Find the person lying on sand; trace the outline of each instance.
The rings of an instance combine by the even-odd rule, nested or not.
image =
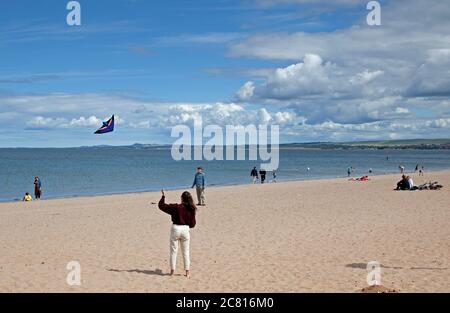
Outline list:
[[[427,183],[420,185],[416,187],[419,190],[439,190],[444,187],[437,182],[430,182],[428,183]]]
[[[349,181],[367,181],[371,180],[368,178],[370,177],[366,175],[364,176],[363,176],[359,178],[354,179],[354,178],[349,179]]]

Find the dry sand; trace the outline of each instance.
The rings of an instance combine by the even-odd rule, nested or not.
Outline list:
[[[189,280],[180,275],[168,277],[168,261],[170,217],[156,208],[160,193],[146,193],[0,204],[0,292],[228,292],[359,292],[366,286],[366,262],[377,261],[382,264],[382,283],[385,287],[407,292],[450,292],[450,172],[426,173],[425,179],[414,174],[415,183],[436,180],[445,186],[439,191],[394,192],[393,188],[400,175],[372,177],[370,182],[350,182],[345,179],[209,188],[206,192],[208,206],[199,208],[197,226],[191,233],[191,256],[192,276]],[[66,285],[67,263],[72,260],[80,261],[82,286]],[[169,191],[166,198],[170,202],[179,202],[180,191]],[[179,255],[178,274],[182,273],[181,255]]]

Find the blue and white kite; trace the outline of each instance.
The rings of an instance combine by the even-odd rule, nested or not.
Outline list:
[[[108,121],[104,122],[103,121],[103,126],[96,131],[95,134],[103,134],[111,132],[115,131],[114,130],[114,114]]]

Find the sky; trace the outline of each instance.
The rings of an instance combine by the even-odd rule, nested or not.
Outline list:
[[[177,125],[191,125],[194,119],[201,117],[204,125],[280,125],[280,142],[348,141],[450,137],[450,7],[446,1],[432,0],[381,0],[381,26],[371,26],[366,22],[368,1],[354,0],[317,1],[307,0],[173,0],[161,1],[131,0],[81,0],[81,26],[68,26],[66,20],[68,12],[66,0],[16,0],[0,2],[0,147],[61,147],[103,145],[124,145],[138,143],[171,144],[178,138],[171,138],[171,129]],[[113,113],[116,117],[116,131],[106,135],[92,135]]]

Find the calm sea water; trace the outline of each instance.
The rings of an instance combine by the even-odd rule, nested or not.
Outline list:
[[[159,190],[163,188],[167,189],[190,188],[197,165],[203,166],[206,170],[208,186],[250,183],[249,173],[252,167],[259,166],[259,162],[251,161],[173,161],[169,148],[153,148],[141,149],[120,147],[106,148],[37,149],[0,149],[0,201],[20,200],[25,192],[33,193],[33,183],[35,175],[41,177],[43,188],[43,198],[52,198]],[[369,168],[374,169],[374,174],[397,173],[399,164],[403,164],[407,171],[413,171],[417,163],[423,164],[426,170],[450,169],[450,150],[295,150],[281,149],[280,154],[280,166],[277,172],[279,181],[288,180],[304,180],[326,178],[345,177],[348,166],[356,167],[355,177],[367,174]],[[268,173],[269,180],[273,177]]]

